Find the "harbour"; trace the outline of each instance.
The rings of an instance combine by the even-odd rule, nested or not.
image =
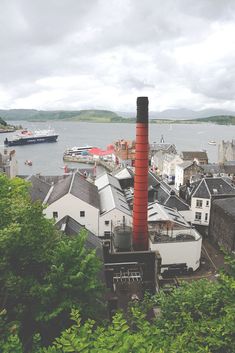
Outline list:
[[[43,130],[48,129],[48,125],[59,134],[57,143],[48,143],[36,144],[25,146],[15,146],[16,154],[18,162],[19,174],[23,175],[40,173],[46,175],[54,175],[63,174],[63,167],[65,163],[63,156],[65,150],[74,146],[85,146],[90,145],[105,149],[110,144],[120,139],[134,140],[135,129],[133,124],[103,123],[67,122],[69,121],[37,122],[16,121],[11,123],[22,126],[31,130],[39,129]],[[207,150],[210,163],[217,162],[218,155],[217,146],[209,145],[207,141],[214,140],[218,142],[222,140],[231,140],[234,138],[235,126],[208,124],[173,124],[171,130],[169,124],[151,124],[149,139],[150,143],[159,142],[163,134],[165,142],[175,144],[177,151],[186,150]],[[13,133],[0,134],[0,141],[1,149],[4,150],[4,138],[13,138]],[[71,161],[66,161],[69,167],[77,168],[77,165]],[[30,167],[25,164],[25,160],[31,160],[34,164]],[[87,166],[87,163],[82,162],[81,168]]]

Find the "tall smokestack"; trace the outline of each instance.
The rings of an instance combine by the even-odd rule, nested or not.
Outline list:
[[[133,218],[133,244],[134,250],[140,251],[144,250],[148,250],[148,231],[147,218],[148,196],[148,156],[149,152],[148,133],[148,97],[137,97],[137,112],[136,135],[135,169],[134,190]]]

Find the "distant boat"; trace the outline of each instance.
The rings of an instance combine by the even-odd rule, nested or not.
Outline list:
[[[88,146],[74,147],[68,149],[64,152],[64,156],[84,156],[88,155],[89,151],[95,147],[91,146],[87,145]]]
[[[26,160],[25,163],[25,165],[32,166],[32,161],[30,160]]]
[[[212,140],[208,141],[209,146],[210,145],[214,145],[215,146],[216,145],[216,141]]]
[[[7,146],[15,146],[33,144],[37,143],[52,142],[56,142],[59,134],[55,134],[55,132],[51,130],[38,130],[34,132],[30,131],[26,129],[27,130],[22,130],[18,132],[16,136],[11,140],[7,140],[9,139],[7,137],[4,141],[4,145]]]

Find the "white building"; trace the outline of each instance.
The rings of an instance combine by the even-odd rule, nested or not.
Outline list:
[[[44,211],[47,218],[54,218],[57,222],[66,216],[70,216],[71,217],[80,224],[93,233],[97,235],[99,234],[99,220],[100,206],[98,190],[96,186],[88,181],[78,173],[74,173],[65,177],[54,184],[49,183],[41,177],[33,176],[28,180],[32,182],[31,195],[32,201],[41,200],[46,207]]]
[[[179,270],[184,270],[195,271],[200,265],[202,239],[199,233],[187,223],[183,217],[174,209],[161,205],[156,202],[148,205],[148,222],[150,241],[150,250],[157,251],[160,253],[162,260],[162,273],[167,270],[171,269],[173,267]]]
[[[201,166],[200,167],[196,161],[186,161],[184,162],[176,165],[175,172],[175,187],[178,191],[180,187],[180,186],[184,185],[188,182],[190,182],[192,177],[196,175],[202,173],[203,175],[203,169]]]
[[[99,237],[106,237],[110,235],[114,227],[121,224],[122,224],[124,220],[126,224],[130,226],[132,225],[132,213],[126,199],[119,182],[118,179],[106,173],[96,179],[95,183],[98,188],[100,200],[100,206],[99,229]]]
[[[191,207],[193,218],[191,223],[199,225],[207,226],[209,225],[211,204],[212,199],[217,197],[220,195],[226,195],[230,194],[235,195],[235,188],[223,178],[205,178],[191,185],[192,190],[191,191]]]
[[[168,178],[175,179],[175,173],[176,165],[183,163],[183,162],[182,158],[178,155],[172,154],[166,154],[163,161],[163,173],[162,171],[163,176],[167,176]]]

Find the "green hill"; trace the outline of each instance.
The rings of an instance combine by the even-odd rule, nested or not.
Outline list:
[[[5,120],[9,121],[13,120],[32,121],[49,121],[53,120],[76,121],[96,122],[103,123],[131,123],[135,122],[136,118],[123,117],[112,111],[106,110],[86,110],[64,111],[66,110],[49,111],[29,109],[12,109],[10,110],[0,110],[0,116]],[[207,123],[211,123],[223,125],[235,125],[235,116],[229,115],[219,115],[217,116],[212,116],[203,118],[189,119],[166,119],[168,118],[160,119],[151,119],[150,115],[150,122],[160,124],[184,124]]]
[[[214,116],[202,118],[191,119],[183,120],[163,119],[156,119],[150,120],[154,123],[163,124],[183,124],[210,123],[222,125],[235,125],[235,116],[226,115],[223,115],[219,116]]]
[[[0,110],[0,113],[3,118],[7,120],[13,120],[36,121],[60,120],[73,121],[77,121],[98,122],[130,122],[135,120],[133,119],[126,119],[111,111],[105,110],[90,110],[68,111],[42,111],[27,109],[13,109],[11,110]]]

